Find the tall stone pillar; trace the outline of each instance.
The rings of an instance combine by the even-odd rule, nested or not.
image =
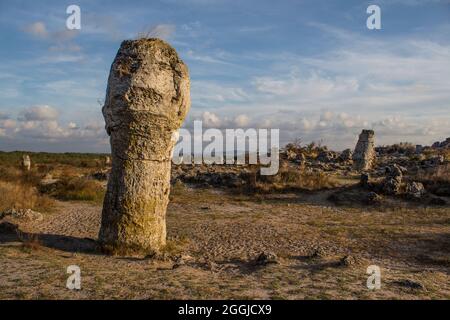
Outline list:
[[[166,244],[166,210],[169,200],[171,159],[176,133],[181,126],[190,107],[190,84],[187,66],[179,58],[176,52],[170,45],[159,39],[124,40],[111,67],[104,106],[102,110],[106,124],[106,130],[110,137],[112,156],[112,168],[103,205],[101,228],[99,234],[99,241],[105,250],[115,253],[122,253],[134,252],[138,253],[157,252]]]
[[[353,159],[353,165],[355,170],[362,171],[371,169],[374,163],[375,158],[374,137],[374,130],[362,130],[360,135],[352,157]]]

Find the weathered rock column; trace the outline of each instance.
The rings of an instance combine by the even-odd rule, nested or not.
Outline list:
[[[107,132],[110,136],[112,156],[112,168],[104,201],[99,241],[105,250],[118,253],[159,251],[166,243],[166,209],[169,202],[171,157],[175,142],[173,138],[180,127],[190,107],[190,84],[187,66],[180,60],[175,50],[168,44],[158,39],[140,39],[123,42],[112,65],[109,76],[105,104],[102,110],[105,119]]]
[[[373,164],[375,159],[374,138],[374,130],[362,130],[360,135],[352,157],[353,159],[353,165],[355,170],[362,171],[367,170],[371,168]]]

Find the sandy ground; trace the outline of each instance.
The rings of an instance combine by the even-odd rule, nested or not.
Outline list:
[[[59,202],[55,212],[45,214],[41,222],[14,221],[26,235],[25,240],[0,234],[0,299],[7,299],[220,299],[450,299],[450,212],[449,208],[357,208],[337,207],[326,201],[327,193],[260,196],[233,195],[211,190],[187,189],[172,194],[167,216],[168,235],[171,259],[162,260],[104,256],[97,252],[95,242],[100,222],[101,206],[79,202]],[[82,290],[73,291],[66,288],[68,265],[80,265],[82,276]],[[378,265],[381,270],[381,290],[369,290],[366,285],[367,277],[366,270],[369,265]],[[256,265],[253,260],[263,251],[275,253],[278,257],[278,264]],[[348,266],[341,264],[343,256],[351,256],[356,261]],[[181,255],[183,262],[174,261]],[[314,255],[318,248],[320,255]]]

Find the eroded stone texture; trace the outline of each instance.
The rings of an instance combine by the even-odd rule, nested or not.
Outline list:
[[[423,184],[420,182],[413,182],[415,181],[406,184],[406,193],[409,197],[418,199],[422,197],[426,192],[426,191]]]
[[[407,170],[403,167],[400,166],[396,164],[393,164],[386,168],[386,177],[384,181],[382,186],[383,190],[384,193],[390,195],[395,195],[399,194],[402,186],[403,179],[403,175]]]
[[[166,43],[157,38],[123,41],[112,66],[109,76],[105,104],[102,110],[106,124],[106,130],[110,137],[112,156],[112,167],[104,202],[99,240],[105,249],[143,251],[159,251],[166,243],[166,208],[169,200],[171,157],[175,142],[173,138],[180,127],[190,107],[190,84],[187,66],[180,60],[175,50]]]
[[[374,130],[362,130],[361,134],[359,135],[359,139],[356,146],[352,157],[353,159],[353,165],[356,170],[360,171],[369,170],[373,165],[375,159],[374,136]]]
[[[22,168],[26,171],[30,171],[31,167],[31,160],[29,156],[30,155],[23,155],[22,162]]]

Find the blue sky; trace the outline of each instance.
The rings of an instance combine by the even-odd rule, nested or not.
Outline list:
[[[279,1],[183,0],[137,1],[0,1],[0,34],[3,44],[0,53],[0,150],[65,151],[109,151],[101,110],[110,65],[122,40],[133,38],[144,32],[164,39],[174,46],[190,68],[192,108],[185,125],[190,128],[194,119],[202,119],[205,126],[223,128],[246,127],[279,128],[282,143],[298,137],[305,142],[320,141],[336,149],[354,146],[361,128],[374,128],[378,144],[406,141],[423,144],[450,137],[450,0],[321,1],[283,0]],[[66,9],[72,3],[81,7],[81,31],[68,31],[65,26]],[[381,7],[382,30],[367,30],[366,25],[366,8],[373,3]]]

